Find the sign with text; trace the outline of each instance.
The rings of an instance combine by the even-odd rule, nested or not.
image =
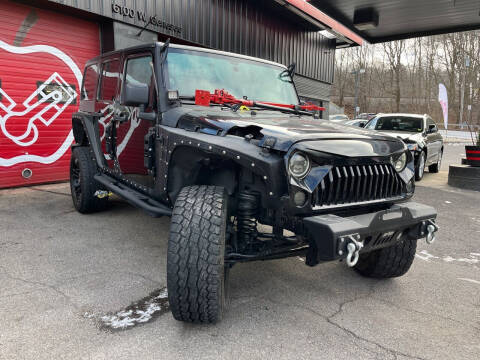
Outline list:
[[[144,11],[136,10],[136,9],[121,5],[112,2],[112,12],[132,19],[136,19],[139,21],[144,23],[146,28],[149,24],[160,30],[172,32],[176,34],[180,34],[182,30],[181,28],[173,24],[157,19],[157,15],[149,15]]]

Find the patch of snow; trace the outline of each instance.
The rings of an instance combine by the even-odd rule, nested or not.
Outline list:
[[[426,250],[423,250],[416,254],[416,258],[417,257],[425,261],[429,262],[431,258],[432,259],[438,259],[439,257],[433,255],[428,253]]]
[[[451,256],[445,256],[443,257],[435,256],[429,253],[425,250],[423,250],[416,254],[416,257],[428,262],[432,259],[440,259],[445,262],[449,263],[456,262],[461,262],[473,265],[479,263],[480,263],[480,254],[478,253],[471,253],[469,254],[470,258],[455,258]]]
[[[459,280],[470,282],[475,284],[479,284],[480,286],[480,281],[467,278],[456,278]]]
[[[451,204],[453,202],[449,201],[445,201],[446,204]]]
[[[459,262],[464,262],[470,264],[476,264],[480,262],[480,259],[472,258],[462,258],[455,260]]]
[[[83,314],[85,318],[95,318],[100,323],[101,327],[114,330],[122,330],[130,328],[139,324],[145,323],[151,320],[156,316],[167,311],[169,309],[168,298],[168,293],[166,288],[154,292],[145,298],[132,304],[126,308],[111,314],[100,316],[88,313]]]

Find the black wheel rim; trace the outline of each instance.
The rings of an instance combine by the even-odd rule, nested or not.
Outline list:
[[[72,194],[76,202],[80,200],[82,192],[81,189],[80,168],[78,159],[75,158],[72,162],[71,169],[70,168],[71,188]]]

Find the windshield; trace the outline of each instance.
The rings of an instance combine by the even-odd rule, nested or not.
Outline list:
[[[332,115],[328,118],[331,120],[348,120],[348,117],[345,115]]]
[[[393,131],[416,132],[423,132],[423,118],[416,117],[400,116],[383,116],[381,117],[377,117],[371,120],[366,126],[367,129],[377,130],[384,131]]]
[[[207,90],[213,93],[215,89],[224,89],[237,98],[248,97],[249,100],[264,101],[289,104],[300,104],[293,84],[289,75],[285,72],[283,67],[241,58],[198,51],[170,48],[167,59],[168,79],[168,89],[178,90],[180,96],[194,97],[196,89],[201,90]]]

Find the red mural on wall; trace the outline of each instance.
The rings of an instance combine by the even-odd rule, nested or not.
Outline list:
[[[83,67],[87,60],[99,54],[99,30],[97,24],[60,14],[10,2],[1,2],[0,7],[0,16],[3,20],[0,24],[0,188],[54,181],[64,180],[68,178],[70,153],[69,149],[73,139],[71,128],[71,116],[78,109]]]

